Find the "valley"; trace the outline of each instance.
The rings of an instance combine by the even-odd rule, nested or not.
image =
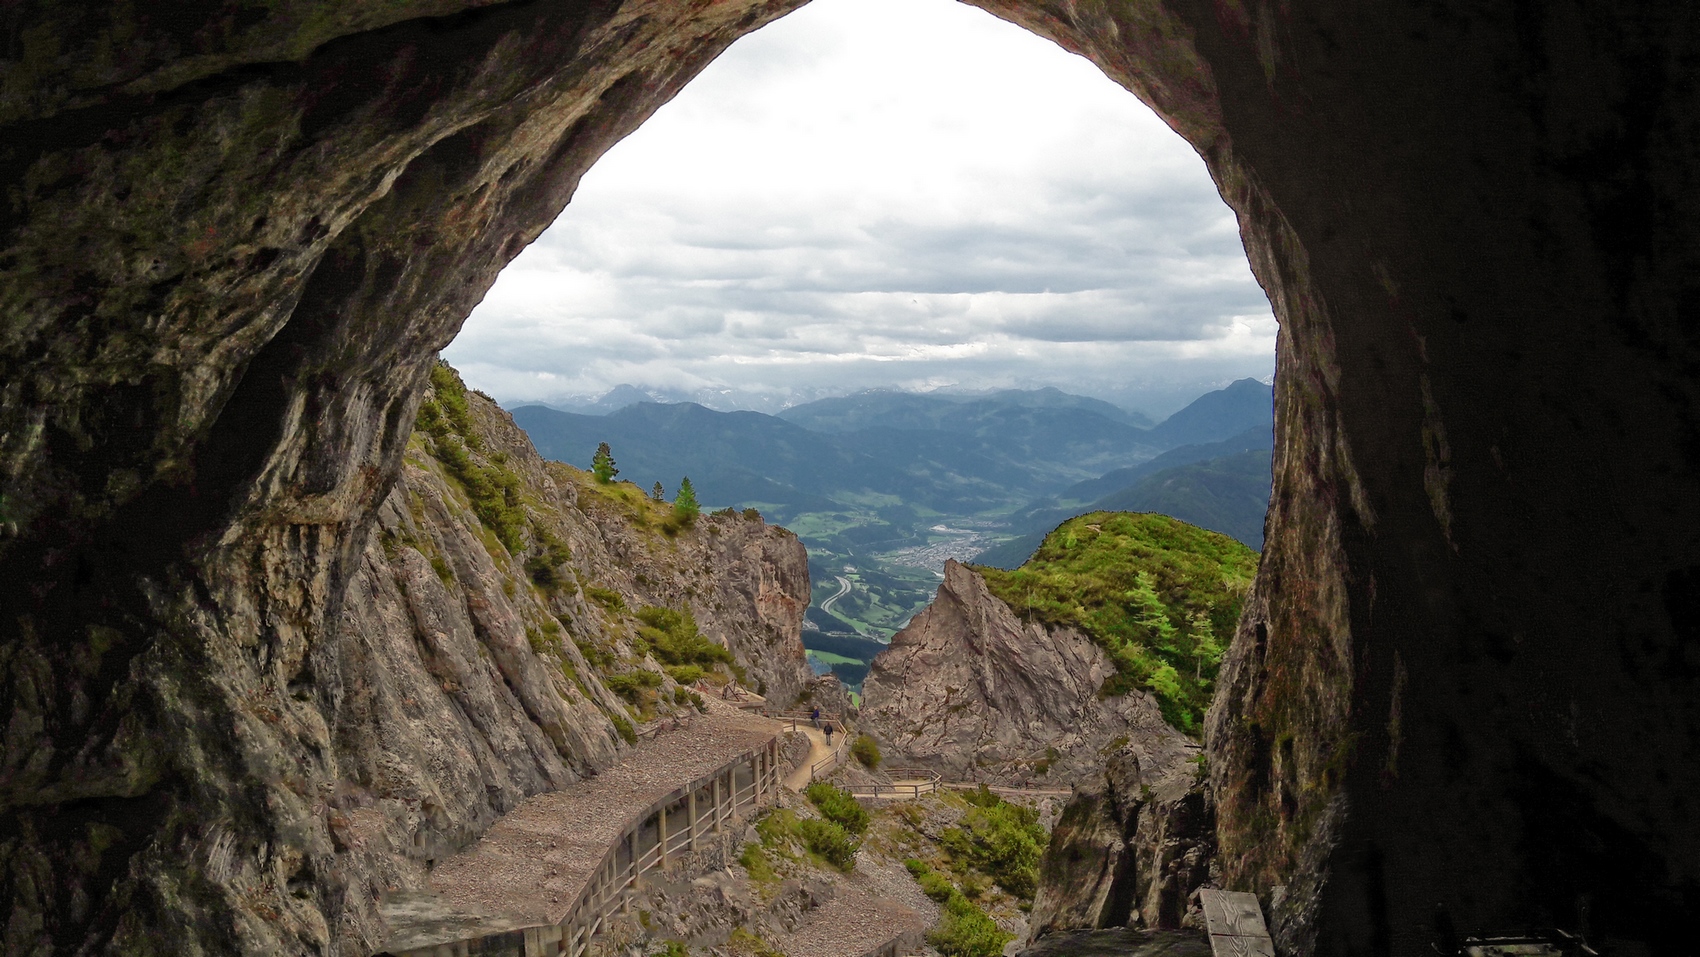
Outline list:
[[[1160,423],[1102,401],[1053,389],[1009,390],[974,397],[878,390],[798,404],[777,413],[719,412],[689,403],[657,404],[635,389],[614,390],[596,415],[529,405],[511,411],[543,456],[586,466],[599,442],[609,442],[622,479],[669,492],[687,475],[707,509],[752,509],[796,533],[808,549],[812,593],[802,632],[815,671],[836,673],[855,694],[875,653],[934,597],[948,559],[1014,568],[1032,553],[1047,532],[1072,516],[1100,510],[1156,511],[1260,545],[1269,489],[1272,407],[1270,386],[1249,378],[1204,395]]]

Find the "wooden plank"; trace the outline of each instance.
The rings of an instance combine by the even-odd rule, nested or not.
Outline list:
[[[1266,936],[1237,936],[1211,934],[1210,938],[1213,957],[1276,957],[1271,939]]]
[[[1258,900],[1253,894],[1206,888],[1200,890],[1201,901],[1205,914],[1208,931],[1211,935],[1220,935],[1240,937],[1269,937]]]

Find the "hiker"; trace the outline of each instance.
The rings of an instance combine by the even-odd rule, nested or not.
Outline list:
[[[833,733],[834,733],[834,726],[829,720],[824,726],[824,732],[827,746],[831,746]]]
[[[821,728],[820,720],[821,712],[818,706],[813,708],[811,715],[811,724],[817,729]]]

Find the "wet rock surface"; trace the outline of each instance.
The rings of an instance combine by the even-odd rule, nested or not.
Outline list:
[[[1064,789],[1102,776],[1106,757],[1130,744],[1155,764],[1168,765],[1196,746],[1164,721],[1156,703],[1144,692],[1102,698],[1098,691],[1115,670],[1105,653],[1089,638],[1075,630],[1022,622],[973,569],[949,560],[937,597],[875,658],[864,682],[860,728],[878,741],[886,764],[934,768],[950,780]]]
[[[979,5],[1084,55],[1159,111],[1199,152],[1239,221],[1254,270],[1281,319],[1272,505],[1259,574],[1207,730],[1226,883],[1263,894],[1289,888],[1271,914],[1277,945],[1295,953],[1426,953],[1436,901],[1465,932],[1555,923],[1646,950],[1674,942],[1700,899],[1700,835],[1688,808],[1700,785],[1700,445],[1700,346],[1691,331],[1700,260],[1695,74],[1700,24],[1683,5],[1349,4],[979,0]],[[0,554],[0,883],[6,952],[294,953],[361,951],[363,866],[344,861],[328,814],[344,776],[340,620],[393,487],[430,363],[498,271],[562,209],[584,170],[730,42],[796,5],[788,0],[289,2],[175,5],[168,15],[100,2],[22,2],[7,12],[0,113],[0,383]],[[547,755],[531,737],[503,747]]]

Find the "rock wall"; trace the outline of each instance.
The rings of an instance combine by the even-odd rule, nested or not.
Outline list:
[[[429,863],[474,842],[496,818],[530,795],[562,786],[610,764],[643,713],[607,689],[608,674],[646,670],[660,677],[647,709],[673,710],[676,685],[655,661],[634,649],[635,611],[648,605],[691,609],[704,636],[721,639],[748,668],[749,681],[797,688],[809,675],[800,639],[801,615],[809,596],[805,550],[791,533],[742,516],[707,516],[671,535],[614,505],[622,499],[596,494],[588,474],[541,459],[504,411],[474,392],[464,396],[478,447],[467,452],[474,465],[497,462],[520,479],[528,541],[512,553],[477,513],[467,491],[418,433],[410,443],[400,478],[379,509],[377,532],[362,555],[337,626],[336,657],[323,671],[338,680],[328,780],[313,810],[329,825],[333,864],[345,881],[338,938],[368,951],[385,935],[368,903],[387,891],[420,889]],[[534,573],[552,557],[548,575]]]
[[[1198,0],[977,0],[977,4],[1086,56],[1157,111],[1198,150],[1239,220],[1253,267],[1280,318],[1274,491],[1259,579],[1228,662],[1207,735],[1227,884],[1264,893],[1287,886],[1274,931],[1286,952],[1427,954],[1436,902],[1466,932],[1560,923],[1626,949],[1671,949],[1700,905],[1700,834],[1690,808],[1700,779],[1700,349],[1700,160],[1695,87],[1700,23],[1684,4],[1225,2]],[[583,170],[733,40],[797,5],[793,0],[470,0],[183,2],[164,10],[84,0],[21,0],[0,22],[0,497],[0,858],[6,952],[306,953],[335,951],[347,880],[329,854],[331,827],[309,811],[334,777],[337,625],[400,465],[427,369],[498,271],[563,208]]]
[[[1091,639],[1075,630],[1021,622],[1003,601],[993,596],[977,571],[949,560],[936,598],[874,660],[864,682],[860,726],[879,743],[886,764],[931,767],[954,780],[1064,788],[1101,777],[1106,756],[1132,743],[1143,753],[1174,756],[1191,744],[1164,721],[1155,702],[1142,692],[1106,698],[1097,693],[1115,667]]]
[[[1031,914],[1028,944],[1061,932],[1126,927],[1138,930],[1204,929],[1204,924],[1194,891],[1217,880],[1214,802],[1194,749],[1185,755],[1162,754],[1129,747],[1110,756],[1096,779],[1083,784],[1061,814],[1041,864],[1040,883]]]

